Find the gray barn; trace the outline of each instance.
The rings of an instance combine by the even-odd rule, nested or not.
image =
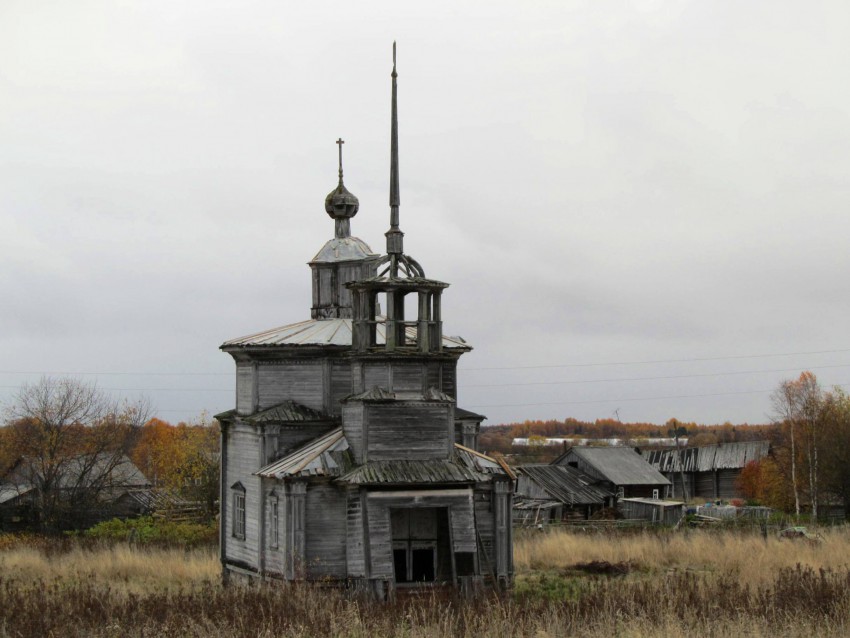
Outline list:
[[[731,498],[740,496],[737,481],[743,469],[748,463],[765,459],[769,455],[770,445],[768,441],[749,441],[745,442],[735,442],[680,449],[649,450],[645,452],[646,460],[671,481],[671,490],[669,495],[674,498],[680,498],[686,495],[690,498]],[[683,495],[682,482],[683,478],[685,490]]]
[[[374,254],[366,243],[350,235],[350,220],[358,211],[359,201],[343,184],[341,143],[338,186],[325,198],[325,210],[335,223],[335,235],[310,262],[313,287],[311,319],[228,341],[221,346],[236,362],[236,409],[217,416],[222,425],[221,556],[224,576],[349,582],[382,598],[398,588],[428,585],[509,585],[513,575],[511,517],[514,476],[507,466],[477,452],[477,433],[483,416],[457,409],[457,360],[472,348],[461,338],[443,336],[441,295],[449,284],[426,277],[421,265],[403,252],[399,215],[396,72],[394,60],[392,79],[391,215],[385,256]]]

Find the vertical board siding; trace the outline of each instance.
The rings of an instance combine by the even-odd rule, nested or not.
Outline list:
[[[346,557],[346,521],[347,499],[342,489],[326,484],[308,485],[306,499],[306,569],[308,578],[320,578],[325,577],[344,578],[347,572]]]
[[[369,460],[448,458],[449,442],[453,439],[448,420],[450,404],[418,405],[415,411],[405,404],[389,403],[368,405],[368,426],[367,447]]]
[[[322,364],[317,361],[306,361],[304,362],[292,362],[270,365],[260,365],[259,370],[259,409],[265,409],[289,400],[320,411],[324,408],[324,394]]]
[[[236,374],[236,408],[239,415],[248,415],[253,413],[254,381],[254,369],[253,364],[237,365]]]

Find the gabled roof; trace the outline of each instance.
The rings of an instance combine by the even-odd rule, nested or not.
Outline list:
[[[259,470],[254,474],[262,477],[279,479],[294,477],[319,476],[338,476],[350,467],[349,456],[347,452],[349,445],[342,432],[342,428],[338,427],[323,435],[309,442],[300,448]]]
[[[770,446],[769,441],[747,441],[718,444],[680,450],[653,450],[647,451],[646,456],[648,462],[661,472],[701,472],[725,469],[742,469],[748,462],[761,460],[768,455]]]
[[[465,466],[448,460],[428,459],[426,460],[394,460],[372,461],[357,467],[343,476],[339,480],[346,483],[364,485],[375,485],[379,484],[390,485],[414,484],[453,483],[473,483],[486,478]]]
[[[352,319],[336,318],[334,319],[312,319],[229,340],[222,344],[221,349],[246,346],[259,347],[292,346],[352,346]],[[471,348],[462,338],[443,335],[443,348],[470,350]],[[376,325],[376,335],[377,345],[385,345],[385,324],[379,321]],[[411,342],[416,339],[416,326],[406,326],[406,339]]]
[[[75,489],[95,484],[99,487],[114,487],[135,488],[148,487],[150,483],[137,466],[124,454],[116,455],[110,452],[102,452],[95,454],[84,454],[61,460],[58,469],[56,486],[62,489]],[[38,464],[32,458],[22,457],[7,475],[5,481],[17,488],[32,484],[40,474]]]
[[[566,459],[572,454],[579,457],[588,465],[593,468],[607,480],[617,486],[634,485],[669,485],[670,481],[649,464],[642,456],[629,447],[573,447],[565,454],[558,458],[559,464],[565,464]]]
[[[517,472],[527,478],[542,490],[542,493],[525,493],[522,489],[518,489],[518,495],[527,497],[536,498],[546,495],[552,499],[570,505],[584,505],[599,504],[614,495],[608,491],[591,484],[591,479],[572,467],[561,465],[524,465],[517,468]]]
[[[14,485],[8,484],[6,485],[0,485],[0,504],[4,504],[28,493],[34,490],[34,487],[29,485]]]
[[[255,424],[264,423],[270,423],[312,421],[330,421],[328,417],[321,412],[292,401],[286,401],[251,415],[239,417],[242,421]],[[237,410],[231,410],[215,415],[215,418],[220,421],[229,421],[238,415]]]

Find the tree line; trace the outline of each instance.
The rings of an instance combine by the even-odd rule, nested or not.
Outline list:
[[[180,499],[201,504],[209,517],[214,516],[217,506],[219,432],[217,423],[203,417],[194,423],[172,424],[152,417],[152,409],[146,400],[130,402],[116,400],[93,384],[74,379],[44,377],[39,382],[24,385],[4,411],[3,425],[0,429],[0,485],[8,496],[23,495],[41,531],[54,531],[78,528],[91,521],[92,512],[101,510],[129,484],[136,488],[146,483]]]

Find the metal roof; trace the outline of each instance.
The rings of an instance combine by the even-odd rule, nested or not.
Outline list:
[[[517,492],[517,496],[538,499],[546,497],[571,505],[584,505],[604,503],[605,499],[614,495],[598,487],[591,485],[591,479],[572,467],[560,465],[525,465],[517,468],[520,477]],[[529,485],[529,481],[534,485]]]
[[[313,258],[310,263],[350,261],[359,261],[371,257],[377,258],[379,255],[373,252],[371,248],[362,240],[356,237],[349,236],[342,238],[334,238],[328,241],[322,248]]]
[[[22,496],[34,490],[35,488],[29,485],[22,485],[18,486],[9,484],[7,485],[0,485],[0,504],[1,504],[11,501],[20,496]]]
[[[739,469],[745,467],[747,463],[765,458],[769,454],[770,443],[766,441],[748,441],[719,444],[676,450],[651,450],[646,452],[647,461],[661,472],[701,472],[725,469]]]
[[[494,475],[503,475],[508,474],[497,460],[455,443],[453,459],[405,460],[371,461],[354,469],[338,480],[353,484],[370,485],[432,484],[437,483],[467,483],[487,481]]]
[[[262,477],[280,479],[290,477],[321,476],[338,476],[350,467],[350,458],[347,452],[349,448],[348,443],[343,434],[342,428],[338,427],[323,435],[309,442],[300,448],[278,460],[258,470],[255,474]]]
[[[639,454],[629,447],[572,447],[560,460],[566,459],[573,454],[579,457],[588,465],[592,467],[609,481],[618,486],[631,485],[669,485],[670,481],[661,474]]]
[[[671,501],[656,499],[641,497],[631,497],[629,498],[623,498],[618,500],[621,502],[630,502],[643,504],[657,506],[662,508],[675,507],[682,507],[685,503],[681,501]]]
[[[223,343],[221,348],[245,346],[352,346],[352,319],[336,318],[334,319],[312,319],[271,329],[261,332],[229,340]],[[472,349],[461,337],[452,337],[443,335],[443,348]],[[376,338],[378,346],[385,344],[385,324],[379,321],[376,325]],[[406,326],[406,340],[411,343],[415,342],[416,326]]]
[[[396,460],[372,461],[358,467],[343,476],[339,480],[347,483],[365,485],[383,484],[390,485],[440,483],[473,483],[487,478],[461,464],[446,460],[428,459],[426,460]]]

